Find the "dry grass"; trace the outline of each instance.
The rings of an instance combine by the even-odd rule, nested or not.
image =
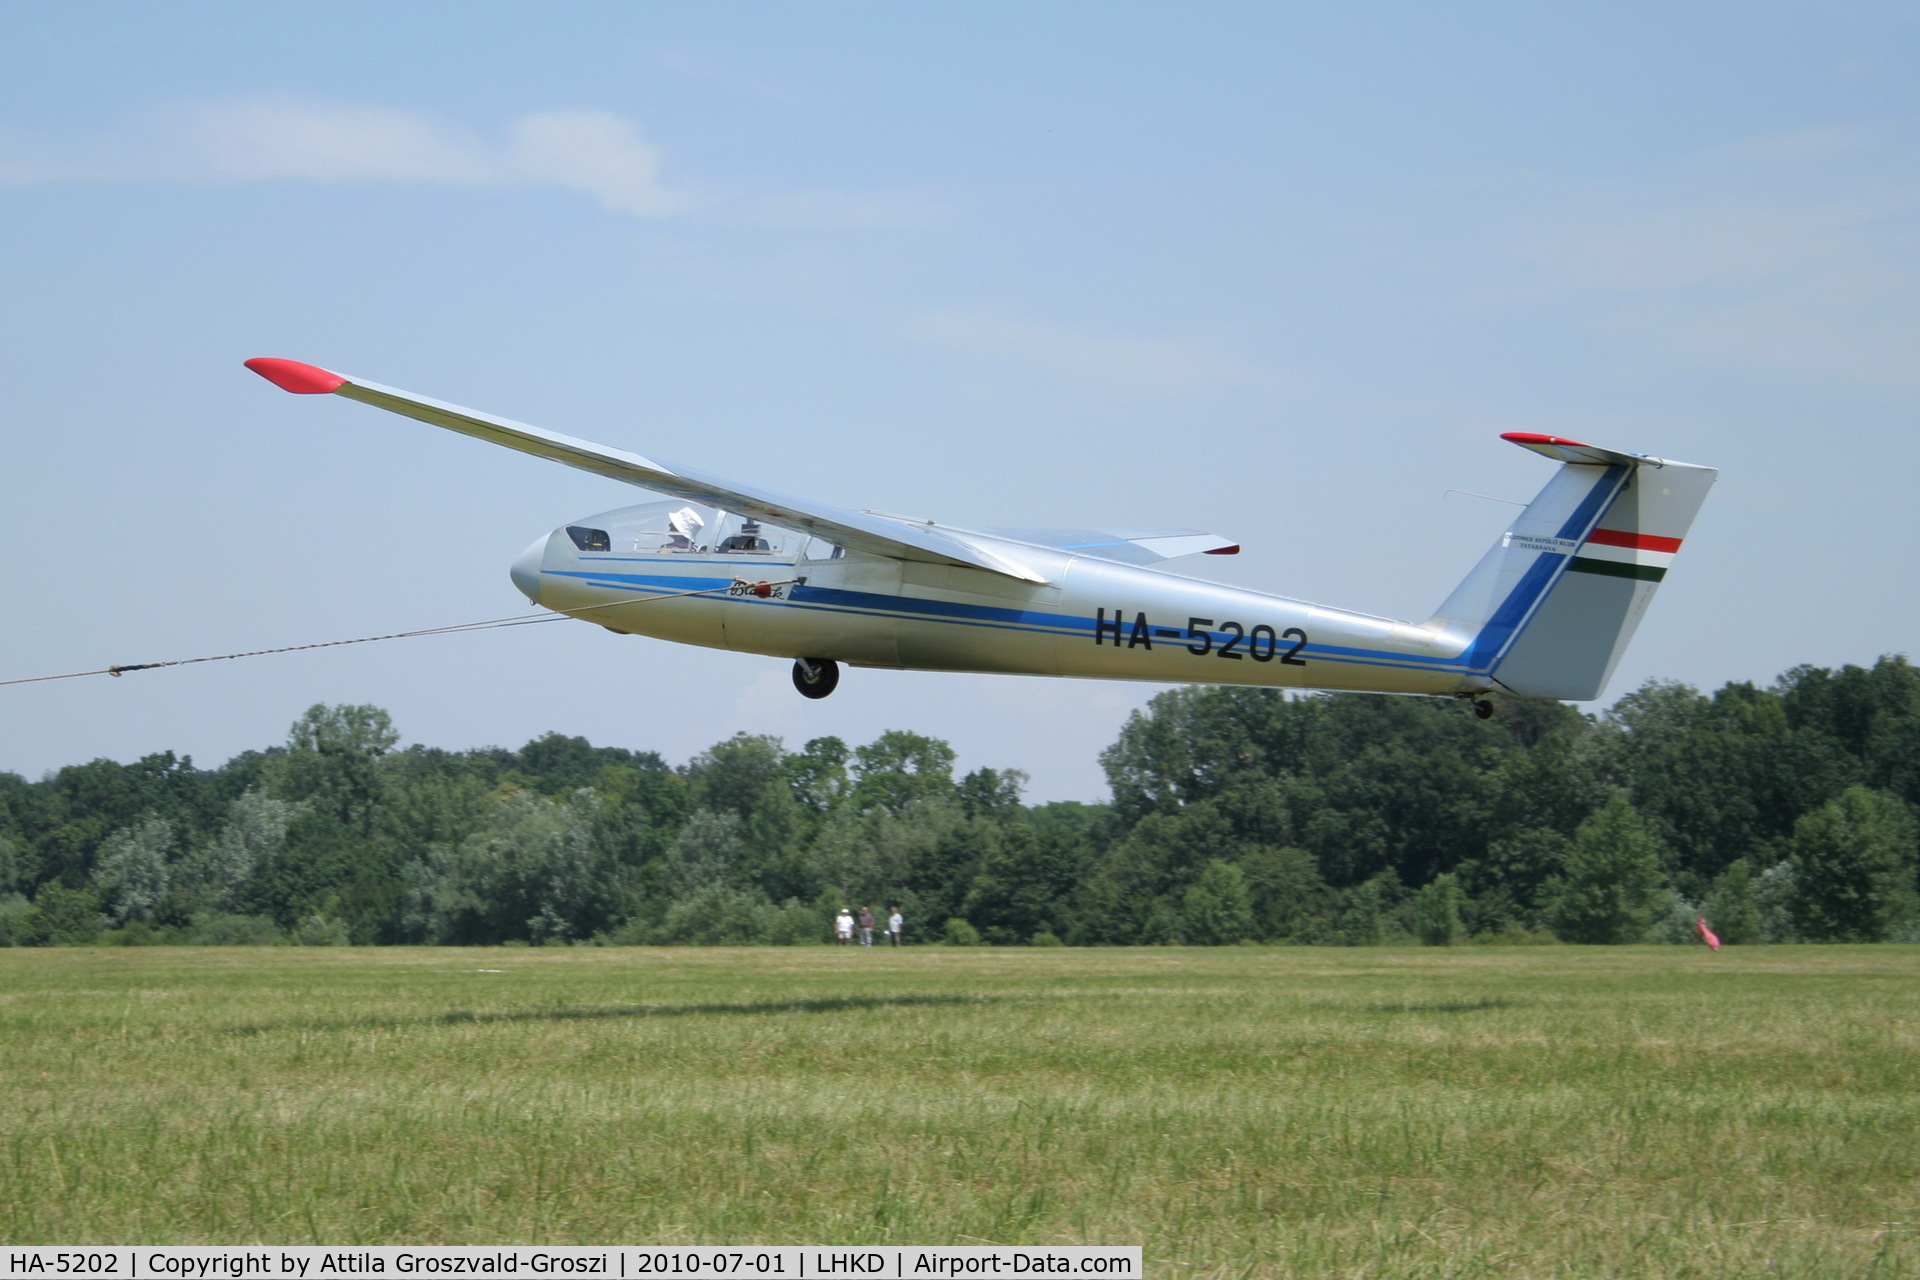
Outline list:
[[[1767,949],[1209,950],[0,950],[0,1233],[10,1243],[700,1242],[767,1243],[1142,1242],[1155,1275],[1792,1277],[1920,1273],[1920,947]]]

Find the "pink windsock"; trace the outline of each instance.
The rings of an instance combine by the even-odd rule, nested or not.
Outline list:
[[[1720,948],[1720,939],[1709,927],[1705,917],[1697,917],[1696,930],[1701,941],[1717,952]]]

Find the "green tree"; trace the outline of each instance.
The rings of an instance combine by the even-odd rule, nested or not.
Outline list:
[[[343,919],[322,911],[316,911],[308,914],[299,921],[292,932],[292,938],[295,944],[303,946],[347,946],[350,940],[348,926]]]
[[[649,824],[658,827],[677,827],[693,807],[688,781],[682,774],[670,768],[656,752],[637,752],[624,764],[603,766],[594,779],[593,788],[613,807],[635,807],[645,815]]]
[[[1076,880],[1082,854],[1076,846],[1019,821],[992,822],[975,819],[972,833],[978,838],[978,865],[965,898],[965,917],[997,944],[1024,942],[1038,931],[1060,929],[1063,909]]]
[[[782,915],[781,909],[772,905],[759,890],[710,882],[672,901],[660,923],[652,930],[651,941],[657,945],[748,945],[769,943]]]
[[[1524,828],[1491,842],[1482,857],[1466,861],[1458,870],[1461,885],[1469,900],[1463,914],[1476,932],[1496,932],[1504,928],[1537,924],[1547,882],[1563,870],[1570,837],[1550,828]]]
[[[617,923],[635,895],[636,885],[597,857],[592,833],[599,797],[583,788],[564,801],[550,800],[532,791],[515,791],[497,800],[486,827],[456,846],[435,845],[407,867],[402,920],[408,936],[424,941],[475,945],[522,940],[545,943],[589,937]]]
[[[1302,848],[1255,846],[1244,854],[1239,864],[1246,881],[1254,922],[1254,937],[1264,940],[1289,939],[1303,940],[1324,932],[1324,918],[1332,907],[1332,896],[1312,855]]]
[[[1581,822],[1604,802],[1611,791],[1606,778],[1610,762],[1607,756],[1608,735],[1588,720],[1555,703],[1556,714],[1545,714],[1533,700],[1522,700],[1514,710],[1524,712],[1527,747],[1503,754],[1486,779],[1488,794],[1487,822],[1483,834],[1489,844],[1507,842],[1537,831],[1568,838]],[[1506,720],[1509,709],[1503,707],[1499,719]]]
[[[1708,698],[1681,684],[1651,684],[1622,699],[1609,716],[1611,769],[1625,784],[1636,810],[1667,846],[1673,886],[1688,897],[1701,898],[1724,867],[1754,849],[1785,840],[1796,816],[1840,791],[1859,767],[1837,745],[1795,728],[1780,697],[1745,683],[1729,683]]]
[[[1016,818],[1022,811],[1021,794],[1029,776],[1021,770],[982,768],[965,775],[955,787],[955,795],[963,814],[967,817],[1000,820]]]
[[[1772,944],[1801,942],[1794,918],[1794,908],[1798,893],[1798,874],[1792,860],[1785,859],[1765,869],[1754,879],[1754,900],[1760,924],[1759,941]]]
[[[1123,832],[1211,805],[1237,846],[1303,847],[1313,854],[1327,883],[1348,888],[1390,869],[1400,882],[1423,883],[1484,851],[1489,832],[1579,809],[1590,786],[1560,786],[1569,769],[1552,767],[1530,772],[1503,767],[1514,756],[1549,749],[1565,754],[1564,738],[1588,731],[1578,714],[1529,705],[1516,732],[1473,718],[1443,700],[1334,695],[1291,698],[1278,691],[1191,687],[1161,694],[1124,726],[1118,740],[1102,755]],[[1202,858],[1187,857],[1181,875],[1195,875]]]
[[[1251,901],[1240,867],[1214,859],[1203,869],[1199,878],[1184,894],[1181,915],[1181,938],[1191,945],[1230,945],[1253,937],[1254,929]]]
[[[906,731],[887,730],[871,743],[855,749],[853,770],[857,779],[852,796],[855,807],[864,811],[878,808],[897,815],[916,801],[951,798],[953,791],[952,768],[957,755],[947,742]]]
[[[740,733],[696,756],[686,769],[691,794],[695,807],[733,815],[739,820],[744,853],[742,872],[772,897],[796,896],[812,892],[801,865],[801,852],[811,823],[790,783],[787,756],[778,737]]]
[[[41,879],[58,877],[72,887],[89,877],[104,840],[117,829],[133,827],[148,817],[159,817],[177,831],[196,830],[216,798],[210,775],[193,767],[191,761],[168,752],[149,755],[128,766],[104,759],[61,769],[40,790],[34,808],[33,861]]]
[[[1132,712],[1116,741],[1100,756],[1120,817],[1130,825],[1151,812],[1168,813],[1241,784],[1259,781],[1299,754],[1301,721],[1313,717],[1288,713],[1285,695],[1276,690],[1191,686],[1156,694],[1145,712]]]
[[[768,735],[753,735],[741,732],[695,756],[686,769],[694,804],[714,812],[732,812],[745,823],[751,820],[757,810],[770,804],[777,793],[788,791],[788,777],[785,766],[786,755],[779,738]]]
[[[823,825],[806,857],[812,883],[833,891],[842,903],[878,905],[911,891],[919,918],[937,918],[935,914],[958,915],[981,861],[983,832],[978,824],[968,822],[949,798],[915,801],[896,814],[881,808],[861,812],[848,805]]]
[[[23,894],[7,892],[0,894],[0,947],[10,947],[23,945],[22,928],[25,919],[33,910],[32,903]]]
[[[1834,753],[1848,762],[1862,783],[1894,794],[1910,805],[1920,806],[1920,673],[1903,654],[1883,656],[1869,669],[1849,664],[1837,671],[1801,666],[1783,675],[1775,687],[1791,722],[1821,742],[1832,744]]]
[[[1915,911],[1914,872],[1916,853],[1916,826],[1910,810],[1895,796],[1857,785],[1796,822],[1789,850],[1797,881],[1792,910],[1798,930],[1808,941],[1869,942],[1884,940],[1901,921]]]
[[[115,831],[104,843],[92,879],[108,919],[116,925],[132,920],[151,921],[154,911],[166,894],[168,879],[168,856],[174,839],[170,823],[151,815],[135,825]]]
[[[1615,944],[1639,941],[1667,906],[1665,879],[1661,868],[1667,851],[1623,794],[1614,794],[1603,807],[1580,825],[1568,850],[1563,872],[1546,886],[1548,924],[1563,941],[1592,944]]]
[[[691,815],[666,853],[661,868],[662,882],[669,898],[676,900],[689,898],[701,891],[713,888],[739,889],[743,887],[745,855],[744,825],[735,813],[699,809]]]
[[[982,936],[965,918],[953,917],[946,921],[943,932],[943,940],[948,945],[954,946],[973,947],[982,945]]]
[[[1730,945],[1754,944],[1763,941],[1763,925],[1756,889],[1756,879],[1746,858],[1734,860],[1715,880],[1703,904],[1702,911],[1721,940]]]
[[[365,834],[369,829],[381,782],[376,763],[397,744],[398,735],[387,712],[373,705],[313,705],[290,728],[287,750],[273,765],[277,791],[287,799],[310,801],[318,816],[337,824],[342,829]]]
[[[176,864],[173,877],[190,910],[228,914],[239,909],[247,884],[257,864],[282,854],[290,824],[301,815],[302,806],[272,797],[258,789],[250,789],[231,804],[226,821],[214,838],[202,842]]]
[[[593,786],[603,769],[628,767],[636,760],[636,753],[621,748],[595,747],[585,738],[550,732],[529,742],[516,753],[519,771],[541,791],[550,796],[569,794],[581,788]]]
[[[1372,877],[1347,891],[1344,906],[1338,921],[1337,936],[1341,944],[1351,946],[1376,946],[1384,942],[1389,919],[1389,912],[1401,886],[1390,870]]]
[[[844,741],[834,735],[809,740],[801,751],[787,757],[786,768],[791,788],[802,806],[817,817],[826,815],[836,809],[848,796],[851,786],[847,766],[852,754]]]
[[[1235,861],[1243,848],[1234,838],[1230,822],[1211,799],[1177,809],[1147,813],[1093,863],[1090,873],[1075,895],[1076,924],[1070,940],[1079,945],[1127,945],[1160,943],[1177,933],[1181,898],[1209,860]]]
[[[99,934],[102,923],[98,896],[90,889],[71,889],[57,881],[49,881],[40,888],[29,911],[24,914],[18,925],[18,937],[23,946],[50,946],[90,942]]]
[[[1452,873],[1443,873],[1414,893],[1410,902],[1410,916],[1414,934],[1424,946],[1449,946],[1459,941],[1465,934],[1462,916],[1466,898],[1457,878]]]
[[[0,895],[10,894],[29,883],[31,878],[26,864],[27,858],[22,843],[4,834],[0,834]]]
[[[602,864],[633,875],[637,883],[649,884],[657,879],[658,864],[691,811],[687,779],[672,770],[654,753],[638,753],[629,765],[604,767],[596,778],[595,791],[604,799],[595,818],[593,837]],[[633,905],[645,911],[648,895]]]
[[[457,843],[478,831],[488,820],[490,803],[499,793],[485,776],[461,767],[461,762],[450,759],[423,769],[413,751],[383,761],[384,783],[374,825],[374,836],[409,857],[431,843]],[[255,862],[273,855],[272,830],[280,815],[261,806],[249,812],[238,807],[228,820],[251,823],[255,830],[245,839],[255,851]],[[297,808],[284,814],[290,823],[302,816]]]
[[[1097,844],[1096,830],[1105,815],[1104,808],[1072,802],[1060,802],[972,820],[967,827],[969,842],[979,851],[964,901],[964,915],[991,939],[1007,942],[1029,941],[1040,932],[1064,938],[1073,928],[1073,903]],[[957,842],[942,851],[958,857],[954,870],[962,870],[971,853]],[[937,889],[937,877],[927,876],[917,881],[923,891]],[[924,904],[939,913],[943,899],[936,894]]]

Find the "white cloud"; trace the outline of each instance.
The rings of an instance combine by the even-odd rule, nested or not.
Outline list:
[[[538,185],[580,192],[610,210],[651,218],[702,212],[738,224],[808,230],[864,230],[923,225],[946,216],[945,208],[929,196],[908,192],[851,192],[820,188],[768,193],[701,191],[665,183],[663,153],[622,116],[599,110],[547,110],[521,116],[496,139],[426,113],[378,106],[271,96],[200,103],[163,110],[123,134],[60,139],[0,129],[0,186],[80,181],[167,181],[214,185],[284,180],[336,183],[438,183],[474,186]]]
[[[1244,360],[1185,339],[1105,336],[1029,320],[992,310],[948,310],[923,313],[908,324],[910,335],[944,345],[1011,359],[1052,373],[1104,384],[1131,392],[1178,393],[1225,385],[1267,381],[1270,376]]]
[[[652,218],[692,211],[697,203],[689,193],[668,188],[661,180],[662,155],[623,117],[600,111],[546,111],[523,116],[496,142],[418,111],[277,97],[263,97],[197,104],[160,113],[128,137],[59,141],[12,133],[0,134],[0,183],[16,185],[64,181],[175,181],[213,184],[284,180],[552,186],[589,194],[609,209]]]
[[[201,104],[168,112],[158,122],[159,145],[143,162],[135,161],[128,176],[174,177],[191,181],[232,182],[295,179],[328,182],[386,181],[478,183],[498,180],[502,172],[496,156],[474,136],[416,113],[372,106],[320,104],[284,99],[253,99],[234,102]]]
[[[689,211],[694,202],[686,195],[665,189],[660,182],[661,153],[642,139],[630,123],[612,114],[592,111],[550,111],[528,115],[515,124],[509,153],[509,169],[522,180],[543,181],[592,194],[607,208],[646,216],[662,216]]]

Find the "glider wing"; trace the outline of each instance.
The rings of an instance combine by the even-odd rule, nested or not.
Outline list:
[[[335,394],[483,440],[665,494],[739,513],[776,525],[816,535],[857,552],[984,569],[1024,581],[1043,582],[1044,576],[1007,554],[1016,550],[984,547],[933,524],[900,520],[816,503],[685,468],[674,467],[628,452],[508,420],[291,360],[256,357],[245,366],[285,390],[299,394]]]

